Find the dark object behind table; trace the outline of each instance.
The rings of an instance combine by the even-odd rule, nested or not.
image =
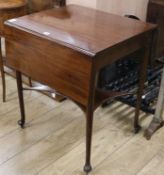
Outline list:
[[[160,64],[154,64],[156,59],[161,60],[159,61],[163,60],[164,56],[164,0],[156,1],[150,1],[149,3],[148,10],[147,21],[155,23],[159,25],[159,32],[157,36],[155,32],[155,34],[152,41],[154,42],[153,49],[152,47],[149,59],[149,68],[147,72],[147,80],[144,91],[144,95],[142,96],[142,100],[141,109],[145,112],[151,113],[153,114],[155,110],[155,102],[158,95],[161,77],[162,68]],[[103,69],[102,70],[100,74],[100,79],[99,83],[100,87],[107,89],[105,90],[124,91],[129,91],[136,92],[137,88],[138,78],[138,69],[137,71],[138,65],[138,60],[140,56],[137,52],[124,58],[120,61],[111,66],[107,67]],[[116,99],[131,106],[135,107],[136,105],[136,95],[129,95],[127,96]],[[139,18],[135,16],[131,15],[125,15],[126,17],[134,19],[139,20]],[[109,105],[113,101],[109,101],[103,104],[104,107]]]
[[[156,54],[157,58],[164,57],[164,0],[150,0],[148,5],[147,22],[149,22],[153,23],[158,24],[159,28],[158,38],[157,43],[157,52]]]
[[[31,13],[38,12],[42,10],[53,8],[55,6],[64,6],[66,4],[66,0],[28,0],[28,12]]]

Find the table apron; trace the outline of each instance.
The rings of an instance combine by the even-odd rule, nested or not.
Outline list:
[[[81,104],[86,106],[88,103],[90,84],[91,75],[92,69],[92,60],[90,57],[66,47],[58,44],[54,42],[35,36],[29,33],[17,30],[17,32],[14,30],[8,30],[6,37],[7,65],[16,70],[21,72],[35,80],[39,82],[47,85],[56,90],[62,94],[75,101]]]
[[[97,54],[95,61],[95,70],[99,70],[107,65],[111,64],[116,61],[135,52],[136,51],[141,49],[145,47],[150,47],[152,39],[152,36],[153,32],[151,31],[143,34],[142,34],[139,36],[134,37],[130,39],[107,49]]]

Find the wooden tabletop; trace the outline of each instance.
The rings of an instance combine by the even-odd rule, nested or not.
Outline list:
[[[138,35],[153,29],[157,26],[154,25],[115,15],[84,7],[79,6],[75,5],[67,5],[69,6],[57,9],[52,9],[29,15],[13,20],[6,22],[6,24],[21,29],[39,36],[44,37],[48,39],[67,46],[94,56],[99,52],[107,48],[111,47],[137,35]]]
[[[6,9],[10,9],[17,8],[24,6],[27,4],[27,0],[0,0],[0,10]]]

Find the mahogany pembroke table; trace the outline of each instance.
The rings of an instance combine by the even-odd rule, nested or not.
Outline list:
[[[52,9],[6,21],[5,34],[6,39],[7,63],[10,67],[16,70],[18,90],[21,113],[21,119],[18,123],[23,127],[25,123],[25,115],[23,97],[23,88],[22,84],[21,73],[25,74],[35,80],[55,89],[59,93],[67,97],[76,103],[86,114],[86,162],[83,171],[90,172],[92,168],[90,159],[91,155],[92,128],[93,124],[93,114],[96,108],[102,104],[105,100],[127,94],[123,92],[114,92],[104,91],[97,86],[98,76],[100,69],[137,50],[141,50],[141,57],[140,80],[138,94],[138,98],[134,121],[135,132],[139,131],[140,127],[138,123],[139,112],[142,92],[146,76],[146,69],[153,36],[156,30],[156,25],[149,24],[139,21],[138,21],[88,8],[75,5],[67,5],[69,6],[57,9]]]

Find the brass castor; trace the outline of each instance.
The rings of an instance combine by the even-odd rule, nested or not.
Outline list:
[[[18,123],[19,127],[20,125],[22,129],[25,128],[25,122],[21,120],[19,120]]]
[[[87,173],[91,172],[92,170],[92,166],[90,165],[85,165],[84,167],[84,171]]]

